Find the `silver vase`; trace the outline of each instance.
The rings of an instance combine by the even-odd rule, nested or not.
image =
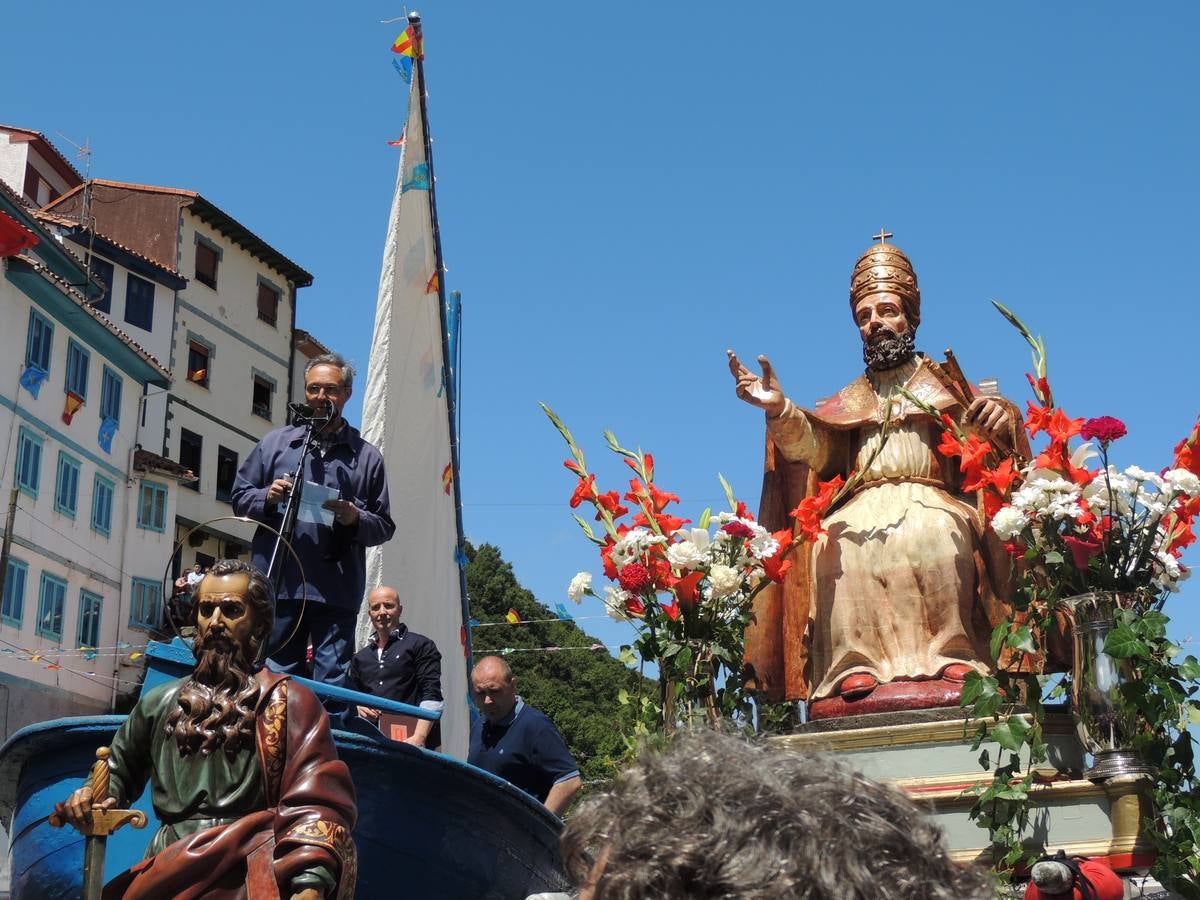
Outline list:
[[[1135,712],[1125,710],[1120,701],[1120,686],[1134,677],[1132,660],[1112,658],[1104,649],[1107,638],[1116,625],[1115,612],[1120,608],[1119,595],[1111,592],[1092,592],[1065,599],[1060,606],[1067,614],[1071,624],[1073,651],[1071,697],[1078,735],[1086,748],[1094,757],[1094,764],[1084,772],[1084,777],[1094,781],[1103,781],[1118,775],[1154,774],[1154,769],[1143,761],[1131,747],[1139,723]]]

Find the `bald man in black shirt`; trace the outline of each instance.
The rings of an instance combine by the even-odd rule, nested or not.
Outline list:
[[[430,710],[441,711],[444,707],[440,683],[441,656],[436,644],[429,638],[411,631],[399,620],[403,609],[397,593],[393,588],[382,586],[372,590],[368,596],[368,611],[376,631],[368,644],[353,657],[348,671],[347,684],[352,689]],[[441,745],[439,723],[420,719],[404,742],[435,750]],[[358,706],[359,714],[373,722],[379,722],[379,711],[366,706]]]

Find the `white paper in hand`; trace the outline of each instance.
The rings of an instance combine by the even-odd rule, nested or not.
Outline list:
[[[334,524],[334,511],[323,507],[326,501],[338,499],[338,489],[305,480],[297,516],[298,521],[316,524],[323,524],[330,527]]]

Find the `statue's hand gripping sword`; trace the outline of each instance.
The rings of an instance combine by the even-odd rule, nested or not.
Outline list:
[[[86,837],[81,900],[101,900],[104,881],[104,868],[107,837],[127,823],[138,829],[146,827],[147,819],[145,813],[139,810],[109,809],[100,808],[101,804],[108,799],[110,772],[108,759],[112,752],[106,746],[96,750],[97,760],[92,768],[90,779],[92,794],[92,808],[90,812],[90,823],[75,826]],[[57,829],[66,823],[56,813],[48,817],[49,824]]]

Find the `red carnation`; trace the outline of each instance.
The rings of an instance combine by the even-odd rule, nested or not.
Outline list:
[[[1084,422],[1080,434],[1084,440],[1097,440],[1106,445],[1126,435],[1127,431],[1125,424],[1119,419],[1108,415],[1089,419]]]
[[[749,526],[742,522],[738,521],[731,521],[721,527],[721,530],[735,537],[747,539],[752,538],[754,534],[753,530]]]
[[[639,563],[630,563],[619,569],[618,578],[620,584],[623,589],[633,594],[637,594],[649,586],[651,582],[650,574],[646,567]]]

